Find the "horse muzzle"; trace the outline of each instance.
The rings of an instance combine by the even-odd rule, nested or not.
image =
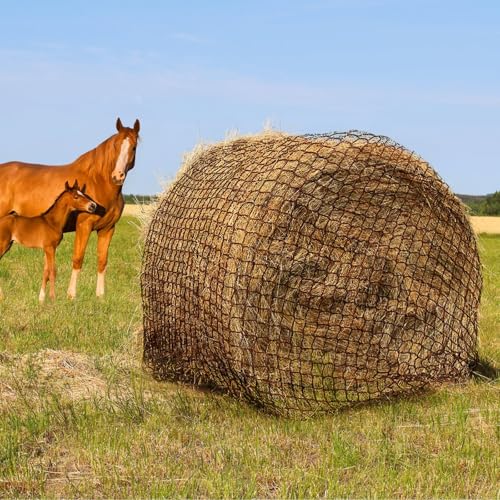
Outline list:
[[[97,208],[97,204],[93,202],[90,202],[88,206],[88,212],[91,213],[95,213]]]

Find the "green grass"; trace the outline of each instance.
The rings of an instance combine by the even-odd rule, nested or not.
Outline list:
[[[122,219],[112,243],[106,297],[102,300],[95,299],[95,239],[90,244],[75,303],[64,296],[70,273],[71,237],[66,237],[58,252],[59,271],[56,302],[40,306],[37,301],[43,255],[16,247],[0,262],[0,278],[6,298],[0,307],[0,364],[7,367],[0,379],[0,388],[17,396],[0,403],[0,496],[90,497],[333,497],[337,496],[412,497],[498,497],[499,401],[497,384],[479,378],[461,386],[449,385],[416,398],[362,407],[307,421],[281,419],[263,414],[226,396],[206,393],[178,385],[155,382],[142,372],[137,334],[141,324],[138,231],[130,219]],[[500,286],[500,236],[482,236],[480,240],[485,273],[485,286],[481,312],[481,355],[491,364],[499,366]],[[43,349],[72,351],[88,361],[88,368],[106,387],[89,399],[69,397],[70,393],[45,377],[37,355]]]
[[[95,300],[96,275],[96,234],[92,233],[78,285],[78,299],[72,302],[65,298],[71,272],[71,259],[74,234],[66,234],[57,252],[58,274],[56,284],[56,302],[52,304],[49,298],[44,305],[38,305],[38,294],[41,283],[43,264],[43,252],[15,245],[0,261],[0,283],[6,298],[0,305],[1,324],[0,329],[0,349],[12,352],[32,352],[43,348],[66,349],[95,354],[104,354],[118,347],[130,329],[139,326],[141,318],[140,293],[138,279],[140,268],[140,250],[137,240],[137,229],[134,219],[123,219],[112,241],[107,273],[107,294],[103,300]]]

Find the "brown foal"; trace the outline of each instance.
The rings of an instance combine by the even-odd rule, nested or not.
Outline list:
[[[55,279],[56,275],[55,252],[63,237],[63,230],[71,212],[79,212],[94,213],[98,205],[90,197],[85,194],[85,184],[81,189],[76,180],[72,188],[66,181],[65,189],[58,197],[52,206],[42,215],[35,217],[24,217],[14,213],[0,218],[0,258],[8,251],[15,241],[29,248],[40,248],[44,250],[45,256],[45,261],[41,288],[38,301],[44,302],[47,281],[50,280],[50,298],[55,300]],[[0,288],[0,298],[3,296]]]

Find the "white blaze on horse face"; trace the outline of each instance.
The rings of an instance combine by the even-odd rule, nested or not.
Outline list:
[[[70,299],[74,299],[76,296],[76,289],[78,276],[81,270],[77,269],[73,269],[72,272],[68,289],[67,294]]]
[[[123,142],[121,146],[119,155],[114,169],[112,173],[112,178],[123,180],[124,176],[126,173],[126,169],[129,156],[130,142],[127,137]]]

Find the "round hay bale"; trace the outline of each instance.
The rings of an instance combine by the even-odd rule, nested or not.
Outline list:
[[[174,183],[167,190],[154,213],[147,232],[141,280],[144,311],[144,361],[158,378],[212,385],[273,412],[282,414],[323,412],[350,404],[418,390],[435,382],[462,379],[468,375],[476,358],[478,311],[482,281],[475,237],[460,201],[425,161],[387,138],[364,133],[350,132],[330,135],[296,136],[273,133],[238,139],[199,149],[191,155]]]

